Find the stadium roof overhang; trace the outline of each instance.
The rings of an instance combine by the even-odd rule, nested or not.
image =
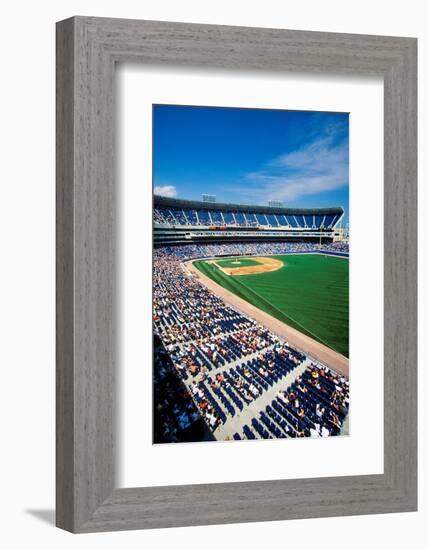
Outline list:
[[[252,205],[235,204],[231,203],[208,203],[200,201],[196,201],[172,198],[154,195],[154,206],[160,206],[174,208],[192,208],[200,210],[207,210],[214,211],[218,210],[227,211],[270,214],[297,215],[317,215],[344,214],[343,207],[315,208],[286,208]]]

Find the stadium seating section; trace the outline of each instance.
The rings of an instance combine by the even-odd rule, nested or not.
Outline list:
[[[333,229],[341,217],[341,212],[320,215],[314,214],[267,214],[255,211],[248,213],[243,212],[207,209],[200,209],[187,207],[179,208],[157,206],[154,211],[154,218],[155,224],[161,224],[177,226],[195,226],[256,227],[281,228],[310,229]]]

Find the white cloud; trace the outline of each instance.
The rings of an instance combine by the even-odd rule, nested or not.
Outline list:
[[[163,196],[173,198],[177,196],[177,190],[175,186],[171,185],[166,185],[162,186],[155,186],[154,189],[154,194]]]
[[[327,135],[300,148],[275,158],[259,171],[250,173],[246,175],[247,180],[255,184],[246,191],[255,200],[270,200],[277,199],[287,201],[295,200],[304,196],[315,195],[341,188],[348,184],[348,148],[347,143],[333,144],[333,138]]]

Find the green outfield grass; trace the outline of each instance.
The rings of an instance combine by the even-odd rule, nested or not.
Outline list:
[[[330,347],[347,357],[349,356],[349,292],[348,259],[331,256],[312,254],[294,255],[273,256],[283,262],[283,267],[276,271],[250,275],[230,276],[224,273],[214,265],[200,259],[194,263],[197,269],[225,288],[269,314]],[[236,263],[226,267],[237,267]]]
[[[230,258],[222,260],[215,260],[216,264],[224,268],[231,268],[251,266],[260,265],[260,262],[253,259],[240,257],[241,258]]]

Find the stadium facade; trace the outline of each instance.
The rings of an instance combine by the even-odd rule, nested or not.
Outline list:
[[[335,241],[335,230],[344,216],[343,207],[305,209],[218,203],[211,203],[171,198],[154,195],[154,247],[165,245],[192,244],[215,242],[222,243],[269,242],[310,242],[327,244]]]

